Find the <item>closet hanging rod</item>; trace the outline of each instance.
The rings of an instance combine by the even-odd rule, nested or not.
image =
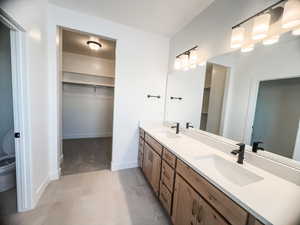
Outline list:
[[[88,83],[84,83],[73,81],[62,81],[64,85],[65,84],[79,85],[86,86],[101,87],[114,88],[114,85],[106,84],[98,84]]]

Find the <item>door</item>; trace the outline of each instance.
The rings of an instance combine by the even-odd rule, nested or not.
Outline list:
[[[251,140],[251,144],[255,141],[263,141],[264,148],[272,152],[289,158],[293,158],[296,155],[294,151],[299,124],[300,114],[300,107],[299,103],[300,95],[300,78],[292,78],[290,79],[283,79],[260,82],[259,88],[254,122],[253,125],[253,130]]]
[[[202,199],[198,193],[194,191],[190,185],[186,182],[177,174],[176,179],[173,205],[172,222],[173,220],[174,225],[229,225],[222,217],[218,212],[214,210],[211,206]]]
[[[12,70],[11,65],[11,48],[10,29],[0,21],[0,104],[1,102],[0,111],[0,162],[1,170],[5,170],[0,174],[0,217],[3,212],[7,211],[9,206],[13,206],[13,209],[8,210],[17,210],[16,202],[17,204],[17,198],[15,186],[16,186],[16,174],[15,167],[13,167],[15,160],[14,116],[13,82]],[[12,169],[6,169],[5,165],[12,165]],[[7,198],[8,195],[13,197],[11,198]]]
[[[159,189],[159,185],[161,166],[161,159],[159,155],[155,152],[153,151],[149,145],[145,144],[144,147],[144,151],[143,170],[145,175],[153,189],[156,194],[158,195]]]

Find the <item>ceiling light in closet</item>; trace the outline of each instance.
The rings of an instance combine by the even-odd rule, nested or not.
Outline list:
[[[271,14],[265,14],[255,17],[254,22],[252,33],[252,39],[255,40],[259,40],[264,38],[267,37],[269,29],[271,16],[269,15]]]
[[[298,0],[290,0],[284,4],[284,10],[282,20],[282,27],[286,29],[295,27],[296,26],[300,25],[300,1]]]
[[[270,37],[269,37],[263,40],[263,44],[266,45],[271,45],[278,42],[280,37],[280,35],[275,35]]]
[[[87,40],[87,45],[88,45],[90,49],[95,50],[100,50],[98,49],[102,48],[102,46],[99,42],[91,40],[89,40],[88,42]]]
[[[237,27],[232,30],[231,43],[231,48],[239,48],[242,46],[245,36],[244,38],[245,34],[245,28],[241,27]]]

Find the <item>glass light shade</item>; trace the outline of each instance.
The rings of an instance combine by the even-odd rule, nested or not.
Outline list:
[[[300,27],[297,28],[292,31],[292,34],[296,36],[300,35]]]
[[[232,30],[231,43],[231,48],[240,48],[242,45],[245,38],[245,28],[241,27],[237,27]]]
[[[266,45],[271,45],[278,42],[280,37],[280,35],[275,35],[270,37],[269,37],[263,40],[263,44]]]
[[[269,15],[271,14],[265,14],[255,17],[254,22],[254,24],[252,32],[252,39],[255,40],[259,40],[264,38],[267,37],[269,29],[271,16]]]
[[[181,59],[177,57],[176,58],[174,64],[174,69],[176,70],[180,70],[181,68]]]
[[[284,10],[282,18],[282,27],[286,29],[295,27],[296,26],[300,25],[300,1],[298,0],[289,0],[284,6]]]
[[[252,44],[248,44],[244,46],[241,48],[241,52],[246,53],[246,52],[250,52],[250,51],[254,50],[254,44],[250,43]]]
[[[189,56],[186,54],[180,56],[181,64],[183,70],[186,71],[189,69]]]
[[[190,53],[189,57],[189,61],[190,67],[191,69],[196,68],[197,64],[198,55],[198,51],[196,50],[191,50]]]

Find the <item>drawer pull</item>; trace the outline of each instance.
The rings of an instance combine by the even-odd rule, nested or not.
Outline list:
[[[200,206],[199,209],[198,213],[196,217],[196,218],[199,224],[200,222],[201,224],[202,218],[202,212],[203,206]]]

